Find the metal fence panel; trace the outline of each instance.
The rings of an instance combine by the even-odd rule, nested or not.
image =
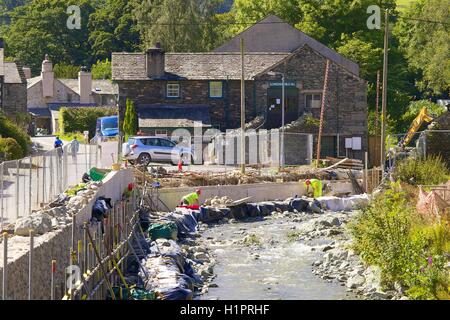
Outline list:
[[[2,230],[6,224],[14,223],[18,218],[28,215],[34,210],[38,210],[42,205],[51,201],[71,186],[74,186],[81,182],[83,174],[89,172],[90,168],[95,167],[100,167],[100,151],[97,145],[91,145],[79,144],[78,150],[70,143],[62,148],[48,151],[39,155],[27,157],[22,159],[0,163],[0,220]]]

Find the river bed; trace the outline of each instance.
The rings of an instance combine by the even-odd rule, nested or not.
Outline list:
[[[347,291],[346,287],[334,281],[324,280],[312,273],[312,263],[324,255],[320,248],[333,241],[324,237],[313,240],[304,240],[293,239],[292,235],[301,223],[309,220],[310,216],[302,214],[301,218],[294,219],[283,215],[267,217],[245,222],[223,224],[211,226],[202,233],[202,238],[205,246],[209,248],[216,262],[214,272],[216,276],[207,292],[197,299],[208,300],[214,299],[225,300],[235,299],[240,300],[256,299],[261,300],[329,300],[358,299],[355,295]],[[241,240],[246,237],[250,240],[245,243]]]

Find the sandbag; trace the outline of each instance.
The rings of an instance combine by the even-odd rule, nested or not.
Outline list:
[[[230,216],[237,220],[241,220],[247,218],[248,216],[247,204],[244,203],[230,208]]]
[[[299,212],[305,212],[307,209],[309,205],[309,203],[307,200],[300,198],[295,198],[290,201],[290,205],[291,207]]]
[[[172,288],[159,292],[161,296],[162,300],[191,300],[193,299],[193,295],[192,291],[188,289],[178,288]]]
[[[156,293],[152,291],[150,291],[143,289],[132,288],[130,291],[131,291],[131,300],[157,300]]]
[[[161,239],[171,239],[175,240],[177,239],[178,231],[177,225],[173,222],[168,222],[164,223],[158,223],[151,225],[149,229],[148,230],[149,235],[152,240]]]
[[[257,204],[253,203],[247,203],[247,213],[249,217],[257,217],[262,215]]]
[[[215,222],[220,220],[230,213],[226,210],[215,208],[216,207],[207,206],[203,207],[203,205],[200,209],[200,214],[199,221],[206,222],[206,223],[211,222]]]
[[[293,208],[290,204],[283,201],[274,201],[273,204],[274,204],[277,211],[285,212],[286,211],[293,211]]]
[[[276,207],[275,206],[272,202],[262,202],[257,204],[259,210],[262,216],[266,216],[271,215],[272,212],[275,211]]]

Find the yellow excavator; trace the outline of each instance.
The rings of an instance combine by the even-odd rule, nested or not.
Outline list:
[[[434,120],[433,119],[428,113],[427,107],[423,107],[420,111],[418,115],[413,121],[407,133],[401,140],[398,145],[403,149],[407,146],[416,133],[420,128],[424,122],[428,123]]]

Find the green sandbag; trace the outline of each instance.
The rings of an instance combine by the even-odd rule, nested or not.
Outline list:
[[[169,239],[176,240],[177,238],[178,230],[177,225],[173,222],[169,222],[165,223],[160,223],[152,224],[148,230],[149,236],[150,236],[152,240],[161,239]]]
[[[141,289],[133,289],[135,288],[131,289],[131,299],[134,300],[156,300],[156,293],[154,292]]]
[[[90,170],[89,175],[93,181],[99,181],[103,180],[108,173],[112,171],[108,169],[101,169],[94,167],[91,169]]]

